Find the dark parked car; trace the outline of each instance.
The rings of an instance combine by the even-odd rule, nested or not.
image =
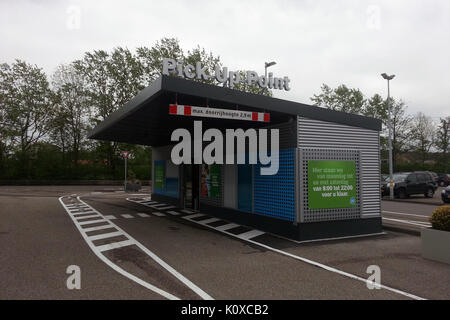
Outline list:
[[[450,186],[447,186],[443,191],[442,189],[441,198],[442,196],[442,201],[445,203],[450,203]]]
[[[438,174],[439,178],[438,180],[438,184],[441,186],[446,186],[450,185],[450,174],[447,174],[442,173]]]
[[[437,185],[439,180],[439,175],[437,173],[429,171],[424,171],[426,172],[432,176],[433,180]]]
[[[423,172],[403,172],[401,173],[396,173],[393,175],[394,187],[394,196],[401,198],[405,198],[410,195],[417,194],[423,194],[427,197],[430,198],[434,196],[434,193],[437,187],[430,174]],[[389,195],[388,181],[385,181],[381,187],[382,196]]]

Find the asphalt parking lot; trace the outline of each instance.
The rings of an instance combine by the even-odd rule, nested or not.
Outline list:
[[[199,213],[187,212],[150,200],[144,191],[137,194],[124,194],[119,187],[71,187],[67,186],[29,187],[4,187],[0,188],[0,299],[290,299],[449,299],[450,269],[448,265],[423,259],[421,255],[421,242],[417,232],[424,226],[435,205],[382,201],[384,233],[376,236],[320,242],[298,243],[218,220]],[[81,289],[69,290],[66,285],[68,275],[65,270],[71,265],[79,266],[81,273]],[[369,276],[367,269],[371,265],[380,266],[382,289],[368,289],[365,281]]]

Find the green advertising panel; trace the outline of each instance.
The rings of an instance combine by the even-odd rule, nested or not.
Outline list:
[[[357,203],[356,194],[356,165],[354,161],[340,161],[308,160],[308,205],[309,209],[351,208],[356,207]]]
[[[155,161],[155,179],[154,188],[160,190],[164,190],[165,170],[165,164],[160,162],[161,161]]]
[[[208,165],[203,163],[201,170],[201,190],[200,194],[205,197],[214,198],[220,197],[221,193],[221,166],[216,164]]]

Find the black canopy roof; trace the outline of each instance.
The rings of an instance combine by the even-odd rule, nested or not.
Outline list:
[[[171,132],[177,128],[186,128],[192,131],[194,117],[190,117],[169,115],[169,105],[178,102],[178,104],[215,107],[225,109],[235,109],[261,112],[265,111],[270,113],[271,124],[281,123],[294,119],[296,115],[308,118],[332,122],[375,130],[381,130],[381,121],[373,118],[330,110],[314,106],[240,91],[171,76],[161,76],[120,109],[114,112],[91,132],[87,137],[94,139],[154,146],[160,146],[170,144]],[[202,118],[204,131],[208,128],[243,128],[267,126],[265,123],[222,119]]]

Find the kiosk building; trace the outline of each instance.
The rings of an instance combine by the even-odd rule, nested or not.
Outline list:
[[[380,164],[380,151],[379,136],[382,121],[372,118],[330,110],[313,106],[235,90],[171,76],[162,75],[119,110],[113,113],[90,133],[88,138],[152,146],[152,199],[184,208],[201,211],[210,215],[301,241],[381,233]],[[185,128],[194,136],[194,121],[202,120],[203,131],[213,127],[223,132],[227,129],[279,129],[279,161],[277,174],[271,175],[261,175],[261,164],[174,164],[171,159],[171,151],[175,142],[171,141],[171,134],[176,129]],[[251,116],[245,120],[213,115],[229,115],[237,112]],[[199,117],[193,110],[202,111],[206,107],[211,116]]]

